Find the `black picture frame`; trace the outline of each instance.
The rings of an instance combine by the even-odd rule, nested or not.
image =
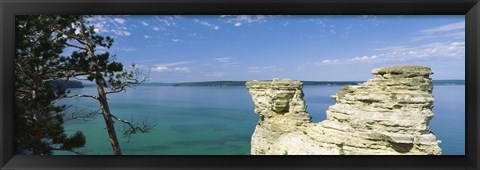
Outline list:
[[[0,144],[0,166],[2,170],[33,169],[203,169],[370,169],[374,168],[379,169],[479,169],[479,107],[480,101],[478,87],[479,83],[480,31],[480,5],[479,0],[100,0],[96,1],[88,0],[0,0],[1,24],[0,38]],[[125,14],[138,15],[161,14],[180,14],[184,15],[199,14],[288,14],[292,15],[309,14],[345,14],[349,15],[364,14],[376,14],[387,15],[391,14],[412,15],[465,15],[466,27],[466,119],[466,151],[464,156],[45,156],[15,155],[13,138],[14,134],[14,71],[13,62],[15,52],[14,41],[14,15],[48,15],[52,14],[87,14],[104,15]]]

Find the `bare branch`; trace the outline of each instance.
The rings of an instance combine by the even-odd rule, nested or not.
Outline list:
[[[61,96],[56,99],[52,101],[52,104],[54,104],[63,99],[72,98],[77,98],[77,99],[81,97],[92,98],[98,100],[98,96],[91,95],[79,94],[75,94],[73,95],[65,95]]]
[[[79,94],[74,94],[76,95],[68,96],[63,97],[66,98],[70,98],[79,97],[83,97],[92,98],[98,100],[98,96],[91,95]]]
[[[91,95],[79,94],[75,94],[73,95],[67,95],[61,96],[56,99],[52,101],[52,104],[54,104],[59,101],[63,99],[70,98],[74,98],[76,97],[77,99],[81,97],[92,98],[98,100],[98,96]]]
[[[123,133],[124,137],[128,137],[128,142],[130,141],[131,135],[138,133],[149,133],[157,124],[157,122],[156,121],[152,121],[148,122],[146,120],[139,123],[136,122],[132,120],[133,121],[128,121],[117,117],[112,114],[110,116],[114,119],[123,123],[124,123]]]
[[[71,44],[67,42],[66,43],[67,46],[77,48],[83,50],[88,50],[84,47],[82,47],[77,45]]]
[[[64,120],[67,121],[78,119],[82,119],[84,121],[90,121],[96,119],[96,117],[102,113],[101,110],[101,109],[94,110],[87,113],[85,113],[85,110],[87,110],[87,108],[81,109],[83,110],[78,110],[76,106],[75,109],[75,111],[71,114],[71,118],[69,119]],[[78,114],[81,113],[83,114]]]
[[[123,83],[120,85],[114,88],[111,88],[111,90],[106,92],[106,94],[118,93],[124,91],[126,91],[126,87],[130,87],[131,85],[130,83],[126,82],[124,83]]]

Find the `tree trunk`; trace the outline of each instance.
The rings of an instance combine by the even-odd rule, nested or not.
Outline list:
[[[98,100],[101,106],[103,112],[102,116],[103,115],[108,132],[114,155],[122,155],[122,152],[117,138],[115,129],[111,115],[109,107],[103,85],[102,79],[96,78],[95,80],[97,88],[98,94]]]
[[[118,141],[116,133],[108,103],[106,93],[104,89],[103,80],[104,82],[103,78],[97,76],[101,75],[101,73],[99,70],[98,66],[96,67],[94,71],[95,81],[97,87],[98,95],[99,95],[97,99],[99,102],[101,106],[103,112],[102,116],[103,115],[109,136],[113,151],[114,155],[122,155],[121,149]],[[96,65],[95,60],[93,60],[95,57],[95,46],[89,39],[85,33],[85,27],[83,17],[80,20],[80,31],[81,35],[83,38],[84,42],[83,44],[85,45],[88,55],[92,60],[90,64],[95,65]]]

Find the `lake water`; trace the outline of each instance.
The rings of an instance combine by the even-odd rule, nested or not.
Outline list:
[[[117,131],[120,143],[124,155],[248,155],[250,151],[250,140],[259,117],[254,113],[254,107],[251,97],[245,87],[185,87],[163,86],[140,86],[123,93],[109,95],[109,102],[112,113],[127,120],[154,120],[158,123],[150,133],[132,135],[131,139],[123,137],[121,132]],[[465,155],[465,85],[434,85],[435,106],[433,110],[435,114],[434,118],[430,121],[431,129],[441,142],[440,146],[444,155]],[[83,153],[89,155],[111,155],[112,151],[108,138],[103,117],[99,116],[97,118],[86,122],[78,119],[65,122],[65,132],[72,135],[76,131],[83,131],[87,140],[86,147],[82,149]],[[329,97],[335,94],[342,86],[305,86],[304,90],[306,102],[308,106],[307,110],[312,116],[314,123],[326,119],[325,111],[336,102]],[[92,99],[83,98],[78,100],[74,99],[63,100],[64,104],[72,104],[77,110],[99,108],[99,103]],[[72,93],[96,94],[96,90],[93,86],[80,89],[72,89]],[[115,123],[118,131],[122,128],[122,123]],[[68,152],[55,152],[59,155],[72,154]]]

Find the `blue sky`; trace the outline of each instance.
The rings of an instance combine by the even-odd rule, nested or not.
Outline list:
[[[344,81],[351,80],[364,81],[373,77],[370,72],[373,68],[396,65],[419,65],[431,67],[434,73],[432,79],[465,79],[465,29],[464,16],[378,16],[374,15],[352,16],[269,16],[265,15],[203,16],[194,15],[186,16],[163,16],[93,16],[89,23],[95,25],[98,33],[112,36],[115,40],[110,52],[117,55],[117,60],[127,65],[134,63],[139,65],[150,72],[151,82],[182,82],[232,80],[267,80],[275,78],[288,78],[298,80],[323,81]]]

